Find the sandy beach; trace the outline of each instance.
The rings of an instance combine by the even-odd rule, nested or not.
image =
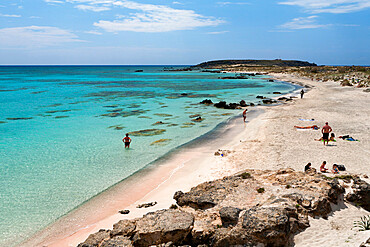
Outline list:
[[[303,99],[297,98],[290,102],[275,106],[248,107],[247,123],[243,123],[242,117],[231,120],[212,134],[213,138],[202,141],[198,141],[196,145],[187,145],[179,152],[175,151],[164,160],[160,160],[143,174],[138,174],[143,181],[138,185],[135,177],[117,185],[91,200],[83,206],[57,222],[27,242],[22,246],[76,246],[91,234],[101,229],[111,229],[114,223],[122,219],[132,219],[152,211],[167,208],[174,203],[173,195],[177,190],[185,191],[202,182],[224,177],[246,169],[277,169],[289,167],[301,171],[309,161],[316,170],[326,160],[329,168],[335,163],[345,165],[348,173],[370,175],[370,94],[358,88],[343,87],[333,82],[319,82],[283,74],[273,74],[276,79],[309,86]],[[328,219],[310,219],[311,227],[295,236],[296,246],[358,246],[370,236],[368,232],[359,232],[352,229],[353,222],[370,213],[343,202]],[[321,137],[321,130],[296,130],[293,126],[298,125],[302,126],[317,125],[321,127],[328,121],[336,136],[337,141],[324,146],[322,142],[313,140]],[[147,208],[136,208],[137,204],[157,202],[155,206]],[[358,140],[353,142],[341,140],[338,136],[349,135]],[[213,155],[219,149],[224,150],[224,157]],[[131,210],[127,216],[117,212],[123,209]],[[299,119],[314,119],[314,121],[303,121]]]

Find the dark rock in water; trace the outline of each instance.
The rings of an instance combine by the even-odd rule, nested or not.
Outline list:
[[[202,101],[201,100],[200,104],[213,104],[212,100],[208,99],[206,99]]]
[[[225,101],[221,101],[219,102],[214,104],[215,107],[220,108],[225,108],[227,104],[226,103]]]
[[[259,99],[264,99],[266,97],[262,96],[258,95],[258,96],[255,97]]]
[[[229,109],[236,109],[240,108],[240,105],[237,103],[231,103],[227,104],[225,101],[221,101],[219,102],[214,104],[214,106],[218,108]]]
[[[352,192],[346,195],[345,199],[348,201],[353,203],[364,208],[365,210],[370,211],[370,184],[364,181],[359,178],[354,178],[354,183],[352,187]]]
[[[202,122],[204,119],[203,118],[199,116],[199,117],[196,118],[191,120],[191,121],[196,122]]]
[[[223,227],[233,226],[237,224],[238,223],[239,215],[239,214],[241,211],[242,210],[234,207],[222,207],[219,212],[221,219]]]
[[[146,208],[151,207],[157,204],[156,200],[155,202],[146,203],[138,205],[137,208]]]
[[[134,72],[143,72],[143,70],[137,70]]]
[[[101,229],[99,232],[92,234],[87,238],[85,242],[79,244],[78,247],[98,247],[103,240],[111,238],[110,237],[110,230],[106,230]]]
[[[138,219],[136,223],[135,235],[132,238],[134,246],[147,246],[156,245],[169,242],[173,242],[174,244],[178,244],[185,240],[191,230],[193,226],[194,221],[194,217],[192,214],[178,210],[168,209],[149,213],[143,216],[143,218]]]
[[[279,97],[278,100],[287,100],[289,98],[283,97]]]
[[[250,106],[255,106],[255,104],[254,103],[250,103]]]
[[[122,214],[128,214],[131,212],[128,210],[120,210],[119,213]]]
[[[274,80],[272,79],[267,80],[270,82],[274,82]]]
[[[128,237],[118,236],[107,240],[104,240],[99,247],[134,247],[134,246]]]
[[[281,94],[281,92],[273,92],[273,94]]]
[[[246,102],[243,100],[242,99],[239,103],[240,106],[243,107],[247,106]]]
[[[276,103],[276,100],[270,99],[264,99],[261,101],[265,104],[269,104]]]
[[[188,93],[182,93],[179,95],[184,96],[188,96]]]

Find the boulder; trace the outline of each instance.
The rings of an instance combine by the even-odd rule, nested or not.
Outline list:
[[[239,215],[239,214],[241,211],[242,210],[234,207],[224,207],[220,209],[219,213],[221,218],[223,228],[224,227],[233,226],[237,224],[238,223]]]
[[[364,181],[359,178],[356,177],[353,179],[354,183],[352,187],[352,192],[346,195],[345,199],[349,202],[353,203],[356,205],[360,206],[365,209],[365,210],[370,211],[370,184]]]
[[[287,210],[278,207],[274,207],[262,208],[255,207],[246,211],[242,218],[242,226],[247,232],[249,236],[257,242],[262,243],[268,246],[287,246],[292,236],[295,232],[291,231],[291,229],[295,229],[299,227],[296,227],[290,224],[297,224],[296,221],[298,221],[298,217],[297,213],[288,212]],[[291,217],[295,220],[290,220]]]
[[[110,230],[106,230],[100,229],[99,232],[89,235],[89,236],[84,242],[79,244],[78,247],[96,247],[100,245],[105,239],[109,239],[110,237]]]
[[[169,242],[173,242],[175,244],[180,243],[185,240],[191,231],[194,221],[194,217],[192,214],[178,210],[168,209],[152,212],[145,215],[141,218],[136,221],[136,225],[135,234],[132,239],[134,246],[145,246],[156,245]]]
[[[242,99],[239,103],[240,106],[242,107],[246,107],[247,105],[245,101],[243,100]]]
[[[135,221],[136,220],[122,220],[117,223],[113,225],[113,229],[110,234],[112,238],[113,237],[119,235],[127,236],[131,236],[133,235],[136,228]]]
[[[134,246],[130,240],[129,238],[121,236],[116,236],[116,237],[109,239],[103,241],[99,247],[132,247]]]

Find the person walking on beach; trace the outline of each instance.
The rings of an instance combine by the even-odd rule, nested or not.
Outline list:
[[[130,134],[126,133],[126,136],[121,140],[124,142],[125,146],[125,148],[129,148],[130,144],[132,140],[131,139],[128,135]]]
[[[302,100],[304,93],[305,93],[303,89],[300,91],[301,98]]]
[[[246,119],[246,114],[247,110],[246,108],[243,112],[243,120],[245,123]]]
[[[327,123],[326,121],[325,126],[322,127],[322,131],[323,137],[322,136],[323,142],[324,146],[326,142],[327,145],[329,142],[329,134],[332,130],[332,128],[328,125],[328,121]]]

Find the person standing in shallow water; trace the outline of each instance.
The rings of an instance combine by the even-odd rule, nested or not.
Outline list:
[[[132,140],[131,139],[128,135],[130,134],[126,133],[126,136],[121,140],[124,142],[125,146],[125,148],[129,148],[130,144]]]
[[[246,114],[247,110],[246,108],[243,112],[243,120],[245,123],[246,119]]]
[[[303,89],[302,89],[300,93],[301,97],[302,100],[304,94],[305,93]]]
[[[329,134],[332,130],[332,129],[328,124],[328,122],[326,122],[324,127],[322,127],[322,131],[323,137],[322,136],[323,142],[324,146],[326,142],[327,145],[329,142]]]

